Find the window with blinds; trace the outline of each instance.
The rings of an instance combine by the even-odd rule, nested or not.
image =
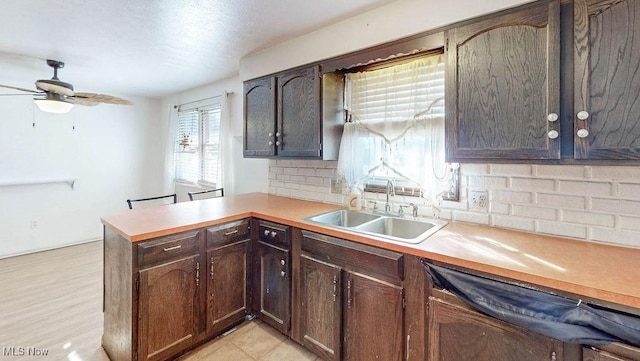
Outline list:
[[[213,186],[217,183],[219,160],[221,106],[218,104],[194,109],[179,109],[177,116],[174,150],[175,172],[175,180],[184,182],[197,183]]]
[[[388,179],[412,183],[432,194],[440,187],[438,179],[444,177],[444,60],[442,54],[434,54],[412,60],[389,65],[381,68],[345,74],[345,106],[350,123],[345,125],[338,167],[339,172],[344,175],[350,185],[360,184],[368,189],[370,185],[383,184]]]

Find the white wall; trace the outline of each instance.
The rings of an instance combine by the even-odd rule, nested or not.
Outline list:
[[[243,115],[243,86],[238,76],[234,76],[194,89],[167,97],[162,100],[162,108],[163,138],[167,140],[167,146],[164,152],[172,152],[169,141],[172,136],[170,125],[170,113],[174,111],[173,106],[219,95],[225,92],[233,93],[228,95],[230,128],[231,136],[227,139],[230,146],[227,150],[227,155],[224,163],[225,173],[223,184],[226,195],[254,192],[268,192],[268,161],[264,159],[245,159],[242,155]],[[169,176],[171,164],[167,163],[167,177],[165,181],[165,187],[169,190],[175,189]],[[187,199],[184,194],[178,194],[181,200]],[[185,187],[177,187],[178,191]]]
[[[57,115],[44,113],[37,109],[29,96],[1,96],[0,101],[0,183],[17,183],[57,178],[77,178],[74,189],[64,183],[0,186],[0,257],[53,248],[102,238],[101,216],[125,210],[127,198],[162,192],[162,159],[156,155],[162,146],[157,128],[159,101],[127,97],[135,102],[134,106],[101,105],[94,107],[75,107],[69,114]],[[37,222],[38,228],[31,229],[32,220]]]
[[[470,18],[527,3],[532,0],[465,0],[443,1],[409,0],[400,0],[316,31],[250,54],[240,59],[240,79],[246,80],[351,52],[437,28]]]

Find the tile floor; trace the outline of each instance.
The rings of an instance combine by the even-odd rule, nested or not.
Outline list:
[[[252,320],[244,323],[236,328],[234,332],[221,336],[183,356],[179,361],[323,361],[282,334],[258,320]]]

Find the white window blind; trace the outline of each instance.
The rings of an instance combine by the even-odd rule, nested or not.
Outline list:
[[[179,109],[177,116],[174,148],[175,172],[175,180],[194,183],[201,183],[207,185],[216,185],[218,181],[218,158],[220,143],[220,128],[221,108],[220,103],[208,106],[192,109]]]
[[[434,195],[442,187],[440,183],[446,174],[444,159],[444,64],[442,55],[434,55],[380,69],[346,74],[345,105],[350,122],[345,125],[337,168],[350,185],[362,187],[364,183],[381,178],[407,181],[420,185],[427,195]]]

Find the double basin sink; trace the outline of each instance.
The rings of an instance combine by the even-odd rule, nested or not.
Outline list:
[[[386,214],[379,214],[360,211],[352,211],[343,209],[329,212],[305,218],[306,221],[326,226],[374,236],[394,241],[415,244],[419,243],[423,241],[447,224],[447,222],[438,220],[416,219],[412,219],[397,217]]]

